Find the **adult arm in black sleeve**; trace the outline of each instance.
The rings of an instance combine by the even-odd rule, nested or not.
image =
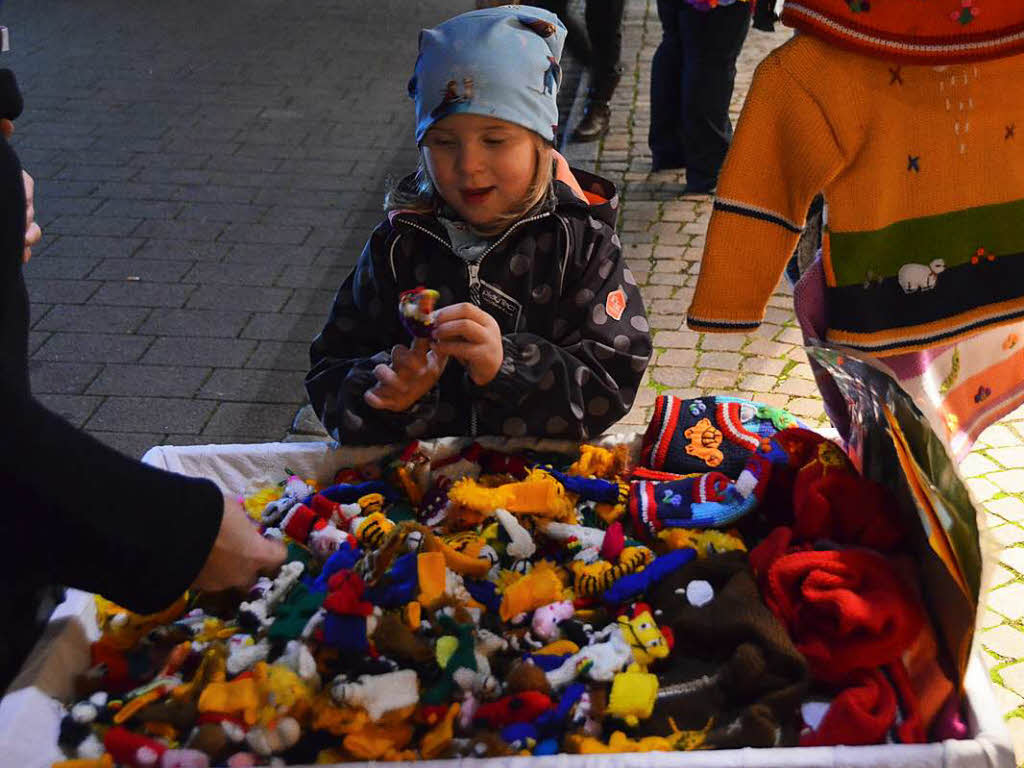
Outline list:
[[[520,433],[558,437],[588,438],[599,434],[630,410],[649,360],[652,348],[644,305],[634,278],[625,266],[618,238],[611,226],[594,218],[572,220],[570,255],[552,339],[529,333],[508,334],[503,337],[503,363],[496,377],[482,389],[487,405],[481,409],[481,432],[510,435]]]

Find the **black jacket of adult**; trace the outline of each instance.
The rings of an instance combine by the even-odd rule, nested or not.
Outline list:
[[[133,610],[149,613],[166,607],[186,589],[199,572],[219,530],[224,498],[213,483],[160,471],[123,456],[48,411],[31,397],[27,364],[28,302],[22,269],[25,223],[25,198],[19,161],[5,140],[0,137],[0,489],[0,543],[0,581],[4,593],[0,605],[0,692],[6,689],[38,635],[47,612],[40,610],[59,584],[99,593]]]
[[[592,205],[578,199],[564,183],[555,181],[555,196],[508,229],[477,260],[468,262],[454,252],[446,229],[435,217],[403,211],[394,212],[372,232],[355,269],[338,290],[327,324],[311,345],[311,369],[305,381],[313,408],[337,441],[350,444],[397,442],[413,438],[452,435],[501,435],[585,439],[599,434],[630,410],[653,348],[643,303],[635,280],[625,263],[614,227],[618,199],[613,184],[596,176],[573,170],[582,187],[604,199]],[[390,362],[390,349],[411,341],[398,316],[398,293],[419,286],[439,290],[439,306],[470,301],[495,317],[502,332],[503,363],[495,379],[482,388],[475,385],[458,362],[451,359],[436,387],[407,411],[398,413],[370,408],[362,394],[375,384],[374,366]]]

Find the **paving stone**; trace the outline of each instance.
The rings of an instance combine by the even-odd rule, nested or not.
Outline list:
[[[310,342],[264,341],[260,341],[244,367],[277,370],[286,370],[299,371],[304,374],[310,368],[309,350]]]
[[[83,304],[103,285],[98,282],[86,281],[39,279],[28,279],[26,284],[31,304]]]
[[[222,403],[201,433],[206,436],[219,438],[226,435],[251,437],[255,439],[280,439],[287,431],[292,421],[295,411],[295,405],[277,405],[262,403],[253,404],[245,403]]]
[[[1018,692],[1024,689],[1024,662],[1018,662],[999,669],[998,672],[1002,679],[1005,686],[1010,692],[1010,700],[1004,703],[1001,708],[1005,709],[1018,707],[1024,704],[1024,700]]]
[[[1014,523],[1005,523],[991,528],[990,532],[994,540],[1004,547],[1007,547],[1017,543],[1024,542],[1024,527],[1018,525]]]
[[[25,278],[29,282],[36,280],[47,279],[75,280],[85,278],[95,267],[100,261],[96,258],[84,258],[53,256],[48,253],[40,255],[33,248],[33,257],[24,269]]]
[[[229,249],[228,245],[214,242],[194,241],[175,239],[149,239],[138,251],[136,259],[161,260],[171,260],[191,262],[200,261],[219,261],[223,259]]]
[[[1015,469],[989,473],[986,477],[1001,490],[1010,494],[1019,494],[1024,493],[1024,469]]]
[[[210,368],[178,365],[171,366],[107,364],[89,387],[86,393],[97,395],[165,397],[193,397],[210,374]]]
[[[1001,424],[996,424],[988,428],[981,434],[980,439],[989,445],[995,447],[1018,447],[1021,443],[1021,437],[1008,427]]]
[[[824,412],[822,403],[819,399],[809,398],[793,398],[786,404],[785,408],[791,413],[796,416],[810,418],[824,418]]]
[[[280,311],[292,294],[292,289],[277,288],[262,286],[244,286],[223,284],[201,286],[192,294],[185,306],[190,309],[213,309],[223,306],[233,310],[268,311]]]
[[[998,515],[1006,520],[1019,523],[1024,523],[1024,501],[1017,497],[1006,496],[995,499],[991,499],[985,502],[985,506],[987,510]]]
[[[726,390],[735,388],[737,383],[737,376],[736,372],[709,370],[704,370],[699,373],[696,382],[696,386],[702,389],[708,394],[717,394],[717,390]]]
[[[999,557],[1000,561],[1014,570],[1018,573],[1024,575],[1024,547],[1014,546],[1004,548]]]
[[[250,338],[289,341],[301,341],[310,342],[323,328],[327,320],[327,309],[321,314],[294,314],[256,313],[240,335],[244,338]]]
[[[1001,468],[997,464],[979,453],[972,453],[959,465],[959,469],[962,475],[966,477],[971,477],[983,475]]]
[[[808,398],[819,398],[820,394],[816,384],[812,381],[795,378],[788,378],[776,384],[776,391],[799,397]]]
[[[182,398],[162,397],[136,397],[108,397],[86,423],[89,430],[124,432],[168,433],[172,431],[197,433],[201,431],[216,407],[215,402]]]
[[[188,284],[163,283],[134,281],[120,281],[118,282],[106,282],[93,294],[92,301],[98,304],[153,307],[181,307],[192,294],[196,293],[196,286]]]
[[[302,374],[296,372],[244,369],[217,369],[204,385],[198,396],[211,399],[255,403],[301,403],[307,401]]]
[[[1010,447],[999,447],[990,449],[986,454],[1007,469],[1016,468],[1024,468],[1024,445],[1018,445]]]
[[[668,349],[663,352],[659,353],[657,359],[657,366],[693,368],[696,364],[697,354],[696,350],[686,349]]]
[[[195,220],[144,220],[133,233],[138,237],[177,240],[197,240],[210,242],[218,238],[225,228],[225,222],[214,222]]]
[[[1015,583],[999,587],[990,591],[987,601],[988,608],[1011,620],[1017,620],[1024,616],[1024,583]]]
[[[58,332],[51,334],[43,344],[33,351],[33,359],[72,362],[131,362],[139,359],[153,341],[152,337],[115,334]]]
[[[213,336],[234,338],[238,336],[251,318],[251,312],[222,309],[212,310],[192,309],[156,308],[139,329],[140,333],[164,336],[187,336],[192,337]]]
[[[743,348],[747,341],[746,337],[742,334],[733,334],[704,334],[701,336],[700,347],[704,352],[713,351],[726,351],[737,352]]]
[[[293,265],[300,266],[306,266],[313,264],[319,252],[319,247],[269,245],[257,243],[236,243],[229,248],[225,254],[224,259],[225,263],[232,263],[255,265],[271,265],[275,267],[284,264],[289,268]],[[354,249],[353,266],[362,248],[362,242]]]
[[[738,370],[742,358],[738,353],[732,352],[710,352],[706,351],[701,354],[697,365],[702,369],[716,369],[734,372]]]
[[[163,433],[116,432],[92,430],[87,430],[91,435],[112,448],[133,459],[141,459],[151,447],[161,444],[164,438]]]
[[[156,260],[148,260],[135,257],[129,259],[113,258],[105,259],[89,274],[90,280],[155,282],[160,283],[177,283],[189,269],[189,263],[182,261]]]
[[[46,393],[39,393],[37,399],[50,410],[61,416],[74,426],[82,427],[100,404],[102,398],[77,395]]]
[[[191,338],[185,337],[162,337],[156,339],[150,349],[140,361],[144,365],[166,365],[219,366],[242,367],[257,348],[254,340],[207,337]]]
[[[37,395],[46,394],[82,394],[101,369],[102,365],[91,363],[50,362],[41,360],[32,360],[29,364],[29,370],[32,392]]]
[[[999,488],[985,478],[966,478],[964,481],[975,501],[983,502],[1000,492]]]

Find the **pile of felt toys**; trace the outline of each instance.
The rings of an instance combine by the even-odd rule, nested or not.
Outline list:
[[[140,616],[96,598],[102,634],[59,731],[67,768],[110,766],[185,768],[570,753],[600,753],[904,741],[964,735],[957,697],[919,596],[891,500],[882,488],[859,477],[840,448],[778,410],[726,398],[679,399],[662,396],[639,450],[582,445],[573,455],[499,452],[474,443],[447,458],[428,460],[416,442],[386,460],[339,470],[328,488],[294,476],[245,498],[247,508],[268,534],[288,541],[290,557],[274,578],[262,578],[248,594],[188,594],[160,615]]]

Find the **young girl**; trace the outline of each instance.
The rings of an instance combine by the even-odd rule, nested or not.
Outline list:
[[[326,326],[313,343],[306,386],[314,408],[331,434],[344,443],[381,443],[428,436],[493,434],[584,438],[599,434],[630,409],[651,353],[648,323],[635,279],[625,266],[613,225],[617,200],[610,182],[576,171],[590,193],[585,194],[552,144],[557,123],[558,62],[566,30],[554,15],[528,6],[509,6],[465,13],[421,34],[419,56],[408,88],[416,108],[416,140],[422,156],[419,169],[389,193],[384,203],[388,216],[372,233],[355,269],[339,289]],[[430,337],[411,342],[397,311],[400,293],[420,285],[440,293]]]

